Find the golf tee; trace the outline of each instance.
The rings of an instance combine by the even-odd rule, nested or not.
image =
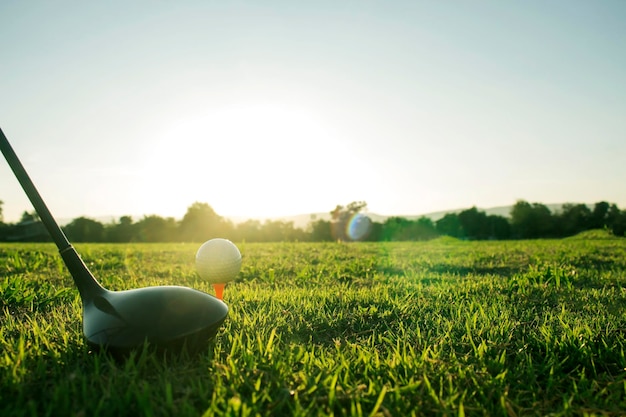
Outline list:
[[[225,283],[214,283],[213,286],[215,290],[216,296],[219,300],[223,300],[223,295],[224,289],[226,285]]]

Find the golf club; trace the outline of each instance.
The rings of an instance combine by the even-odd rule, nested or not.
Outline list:
[[[156,286],[120,291],[110,291],[101,286],[89,270],[54,219],[8,141],[0,128],[0,148],[8,163],[56,245],[64,262],[70,273],[79,292],[83,306],[83,331],[88,344],[96,348],[103,348],[115,354],[119,353],[124,354],[147,343],[161,351],[186,351],[192,353],[197,352],[207,345],[209,340],[213,338],[228,314],[227,304],[209,294],[190,288],[179,286]]]

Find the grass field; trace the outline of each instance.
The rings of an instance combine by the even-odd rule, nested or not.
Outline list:
[[[585,239],[491,242],[464,242],[443,238],[425,243],[239,244],[244,260],[239,279],[226,288],[225,300],[230,306],[229,317],[215,339],[200,356],[162,358],[149,351],[139,351],[126,361],[118,362],[101,353],[90,352],[82,340],[80,299],[52,244],[1,244],[0,254],[0,416],[63,416],[340,415],[395,416],[424,415],[626,415],[626,239],[601,239],[602,234],[591,234]],[[197,279],[193,262],[197,244],[148,244],[126,245],[84,244],[76,247],[99,280],[112,290],[164,284],[186,285],[210,292],[212,287]]]

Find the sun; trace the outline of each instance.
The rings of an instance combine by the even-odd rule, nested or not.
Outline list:
[[[182,117],[171,123],[155,141],[146,158],[145,170],[152,185],[143,190],[143,198],[152,199],[164,212],[178,213],[195,201],[208,202],[220,215],[258,217],[267,217],[301,213],[316,209],[318,204],[332,210],[331,203],[320,201],[326,198],[337,199],[329,188],[320,189],[333,183],[334,172],[328,169],[327,162],[337,150],[339,141],[331,126],[317,113],[309,108],[266,102],[253,102],[226,105],[192,117]]]

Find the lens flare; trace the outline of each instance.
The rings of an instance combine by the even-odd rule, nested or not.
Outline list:
[[[372,223],[371,219],[367,216],[361,213],[356,213],[350,220],[347,225],[346,229],[346,233],[349,238],[354,241],[364,240],[369,234],[372,227]]]

